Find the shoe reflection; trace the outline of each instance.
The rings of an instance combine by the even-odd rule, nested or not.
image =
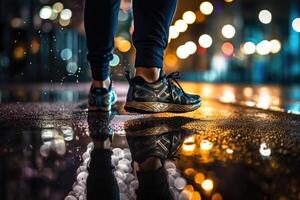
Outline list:
[[[86,185],[87,183],[86,198],[89,200],[100,200],[98,199],[116,200],[120,199],[118,183],[114,174],[114,168],[112,165],[112,155],[113,153],[111,149],[112,134],[112,130],[109,125],[109,123],[113,117],[113,114],[111,113],[89,112],[88,117],[89,132],[94,144],[92,151],[90,153],[90,162],[88,168],[88,174]]]
[[[177,152],[185,138],[189,136],[191,132],[181,127],[193,119],[176,117],[172,118],[157,118],[153,119],[147,118],[129,120],[124,123],[127,142],[129,149],[112,145],[114,140],[113,133],[110,123],[114,117],[114,113],[108,113],[90,112],[88,115],[89,134],[93,141],[89,144],[86,152],[82,155],[83,161],[83,167],[79,167],[79,172],[86,169],[88,173],[85,177],[78,173],[77,180],[73,187],[73,191],[69,194],[80,199],[86,199],[90,200],[99,199],[111,200],[122,199],[127,199],[150,200],[156,199],[166,200],[177,199],[179,192],[184,186],[183,178],[179,177],[175,164],[167,160],[176,158]],[[86,187],[85,194],[80,193],[76,194],[77,185],[82,186],[81,181],[85,182],[86,179]],[[179,179],[179,184],[174,184],[175,180]]]
[[[172,118],[139,119],[130,120],[125,123],[125,128],[127,140],[132,157],[137,177],[139,182],[139,186],[136,192],[138,200],[151,200],[155,199],[164,200],[168,200],[177,199],[179,194],[176,190],[174,183],[170,183],[170,181],[175,179],[168,171],[176,171],[176,166],[172,163],[166,161],[171,160],[175,158],[177,152],[185,138],[189,136],[192,133],[181,126],[194,119],[175,117]]]

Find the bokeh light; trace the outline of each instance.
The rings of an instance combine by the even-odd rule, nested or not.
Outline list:
[[[170,26],[169,31],[169,38],[174,39],[178,37],[179,36],[179,32],[176,28],[175,26]]]
[[[70,19],[66,20],[65,20],[61,18],[59,20],[59,24],[64,27],[69,25],[71,21]]]
[[[225,38],[230,39],[234,37],[236,33],[235,27],[229,24],[225,25],[224,25],[222,29],[222,34]]]
[[[50,18],[52,14],[52,10],[50,6],[46,6],[42,7],[39,13],[39,15],[41,19],[49,19]]]
[[[224,55],[228,56],[232,56],[234,53],[234,48],[233,44],[229,42],[225,42],[222,46],[221,48]]]
[[[129,41],[125,39],[121,39],[116,45],[116,47],[117,47],[119,51],[124,53],[129,51],[131,48],[132,47],[130,41]]]
[[[188,27],[187,23],[183,20],[179,19],[181,20],[177,20],[174,25],[176,29],[180,32],[182,32],[186,31]]]
[[[194,23],[196,19],[196,14],[194,12],[190,11],[187,11],[183,14],[182,19],[186,22],[184,23],[190,24]]]
[[[281,49],[281,44],[279,40],[274,39],[270,41],[271,47],[271,53],[275,54],[279,52]]]
[[[195,53],[197,49],[197,45],[193,42],[191,41],[189,41],[185,43],[186,48],[189,54],[194,54]]]
[[[265,40],[261,41],[261,42],[257,44],[256,49],[257,53],[260,55],[268,55],[271,51],[271,44],[268,40]]]
[[[194,178],[194,182],[198,184],[202,184],[202,183],[205,179],[205,177],[203,173],[197,173]]]
[[[204,34],[200,36],[198,41],[200,46],[204,48],[208,48],[211,47],[211,46],[213,42],[213,41],[211,36],[207,34]]]
[[[210,2],[206,1],[205,1],[201,3],[200,6],[200,11],[205,15],[210,15],[213,11],[214,7],[213,6]]]
[[[60,13],[63,9],[64,7],[62,3],[61,2],[57,2],[55,3],[54,3],[52,8],[54,12]]]
[[[120,63],[120,59],[118,55],[114,54],[113,55],[113,59],[109,62],[111,63],[109,63],[111,67],[115,67],[116,66]]]
[[[67,65],[66,69],[69,74],[75,74],[77,72],[78,68],[78,67],[77,63],[73,62],[69,62]]]
[[[171,54],[167,54],[165,57],[164,62],[165,60],[166,65],[171,66],[173,67],[177,65],[178,61],[177,57],[175,56],[177,55]]]
[[[271,149],[267,147],[266,143],[262,143],[261,142],[259,151],[262,156],[266,156],[266,157],[271,155]]]
[[[14,53],[13,54],[15,59],[20,60],[22,60],[25,56],[26,53],[24,48],[20,46],[18,47],[17,47],[14,49]]]
[[[64,20],[68,20],[71,19],[72,15],[72,11],[69,9],[63,9],[60,14],[60,18]]]
[[[244,44],[242,47],[242,52],[247,55],[249,55],[254,54],[256,50],[256,46],[253,42],[249,41],[245,43]]]
[[[223,198],[221,194],[219,193],[214,193],[212,196],[211,200],[223,200]]]
[[[189,53],[186,48],[185,45],[182,45],[178,47],[176,51],[176,55],[181,59],[186,59],[189,55]]]
[[[259,18],[260,22],[264,24],[268,24],[271,23],[272,19],[272,15],[270,11],[268,10],[263,10],[259,12]]]
[[[203,150],[208,151],[206,150],[211,150],[213,146],[213,143],[208,140],[202,140],[200,143],[200,149]]]
[[[214,185],[212,180],[211,179],[207,179],[203,181],[201,185],[202,188],[206,191],[211,191],[213,189]]]
[[[300,18],[297,18],[293,20],[292,25],[293,29],[297,32],[300,32]]]
[[[64,60],[70,60],[71,59],[73,54],[72,55],[72,50],[68,48],[66,48],[62,50],[60,54],[60,55],[63,61]]]

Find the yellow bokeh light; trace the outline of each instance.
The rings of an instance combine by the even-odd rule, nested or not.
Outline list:
[[[184,150],[182,151],[190,152],[195,150],[196,145],[194,144],[183,144],[182,149]]]
[[[199,192],[198,191],[194,191],[192,194],[192,196],[191,200],[201,200],[201,196]]]
[[[203,184],[202,183],[205,179],[205,177],[203,173],[197,173],[194,178],[195,183],[199,184]]]
[[[212,196],[212,200],[223,200],[223,198],[221,194],[219,193],[214,193]]]
[[[211,179],[207,179],[203,181],[201,185],[202,188],[207,191],[211,191],[213,189],[214,185],[212,180]]]
[[[234,2],[233,1],[233,0],[223,0],[228,3]]]
[[[213,11],[214,7],[213,6],[210,2],[206,1],[205,1],[201,3],[200,6],[200,11],[205,15],[210,15]]]
[[[54,12],[60,13],[64,8],[63,4],[60,2],[56,2],[53,6],[52,8]]]
[[[117,47],[119,51],[125,53],[123,52],[128,52],[131,48],[131,43],[127,40],[124,39],[124,40],[119,41],[118,46]]]
[[[166,65],[171,66],[176,66],[178,62],[178,60],[176,56],[177,55],[172,54],[168,54],[165,56],[165,60],[164,60]]]
[[[65,20],[61,18],[59,20],[60,25],[63,26],[68,26],[70,23],[70,19]]]
[[[188,176],[193,176],[196,172],[197,171],[193,168],[188,168],[184,170],[184,174]]]
[[[191,136],[189,137],[184,140],[184,144],[193,143],[195,142],[195,137],[193,136]]]
[[[184,189],[185,190],[190,192],[194,192],[194,187],[191,185],[186,185]]]
[[[24,58],[26,53],[24,48],[22,47],[16,47],[14,50],[14,55],[15,59],[20,60]]]

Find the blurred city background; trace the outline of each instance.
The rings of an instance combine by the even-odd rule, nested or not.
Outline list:
[[[277,0],[267,0],[263,1],[255,0],[185,0],[178,2],[177,10],[169,34],[169,46],[165,53],[165,68],[167,72],[180,71],[183,81],[206,83],[203,85],[194,85],[199,88],[198,92],[205,97],[213,97],[225,102],[236,103],[241,99],[247,106],[254,106],[266,109],[285,110],[300,114],[300,84],[300,0],[283,1]],[[76,101],[81,98],[78,92],[82,89],[72,86],[68,94],[66,86],[61,94],[52,96],[44,85],[40,84],[41,95],[29,94],[27,89],[20,89],[20,84],[29,83],[41,83],[55,87],[56,92],[60,90],[59,85],[88,83],[91,79],[89,66],[86,60],[87,53],[83,20],[84,0],[0,0],[0,81],[1,85],[0,102],[6,102],[10,99],[18,101],[35,100],[43,101],[60,100]],[[119,15],[119,29],[115,38],[114,58],[110,63],[114,80],[124,81],[123,72],[125,68],[133,67],[135,50],[131,42],[131,36],[134,30],[132,6],[131,0],[122,0]],[[18,84],[17,89],[13,87],[14,94],[8,91],[8,85]],[[83,86],[82,92],[88,90],[88,86]]]
[[[291,84],[300,82],[300,25],[299,0],[282,1],[278,0],[210,0],[206,1],[194,0],[179,1],[177,11],[170,29],[169,47],[166,52],[165,61],[166,71],[178,70],[182,72],[184,80],[207,82],[264,83],[270,83]],[[0,79],[1,83],[30,81],[57,82],[73,82],[90,80],[89,68],[85,58],[87,51],[86,47],[83,20],[83,0],[0,0],[0,72]],[[116,47],[114,57],[111,63],[115,76],[122,78],[122,72],[125,66],[132,66],[134,57],[134,48],[131,42],[131,36],[133,28],[131,0],[122,0],[119,16],[119,30],[115,39]]]

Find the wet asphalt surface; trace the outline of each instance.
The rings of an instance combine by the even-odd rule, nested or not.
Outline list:
[[[10,102],[0,104],[0,158],[0,199],[63,199],[68,195],[68,199],[85,199],[86,186],[82,186],[82,191],[78,191],[75,185],[81,183],[78,179],[78,171],[85,161],[84,152],[88,151],[93,141],[90,135],[100,130],[103,132],[108,131],[112,138],[111,144],[112,148],[124,150],[129,153],[127,138],[140,136],[149,137],[158,136],[165,133],[171,141],[176,136],[180,144],[178,159],[175,159],[175,172],[171,178],[172,170],[168,170],[170,182],[182,178],[186,181],[182,184],[170,183],[170,187],[173,191],[174,199],[276,199],[280,200],[291,199],[300,199],[300,116],[279,112],[270,111],[230,104],[226,104],[213,100],[204,99],[202,107],[194,112],[183,114],[173,114],[169,113],[144,115],[125,112],[123,108],[124,98],[121,97],[110,116],[99,113],[91,113],[87,112],[85,99],[74,103]],[[123,190],[119,183],[121,199],[135,199],[134,195],[130,194],[130,187]],[[100,189],[99,200],[103,196]],[[121,178],[117,177],[118,183]]]

